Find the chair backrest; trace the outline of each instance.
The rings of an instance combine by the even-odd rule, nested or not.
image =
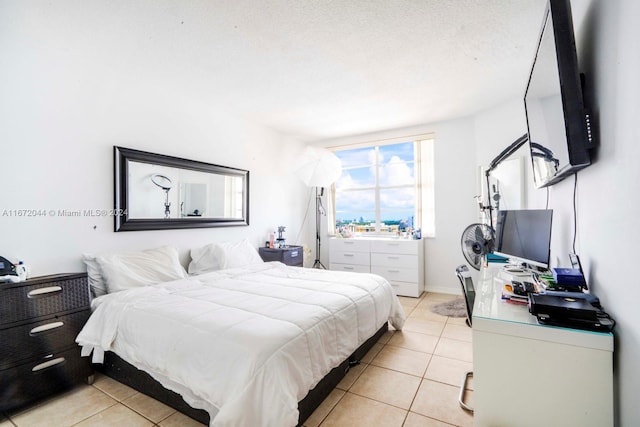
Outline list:
[[[470,327],[472,324],[472,317],[473,307],[475,300],[475,290],[472,278],[468,269],[467,265],[462,264],[456,268],[456,275],[460,281],[463,293],[465,300],[467,315],[467,323]]]

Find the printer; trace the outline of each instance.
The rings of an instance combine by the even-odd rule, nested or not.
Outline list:
[[[598,298],[591,294],[580,292],[569,292],[547,291],[544,293],[532,293],[528,295],[528,307],[531,314],[536,316],[539,322],[544,324],[596,331],[600,331],[607,332],[612,330],[615,325],[615,321],[602,309]]]

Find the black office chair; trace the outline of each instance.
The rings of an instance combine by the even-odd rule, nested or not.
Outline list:
[[[472,278],[467,266],[463,264],[456,268],[456,275],[460,281],[465,301],[467,317],[466,322],[469,327],[472,327],[472,317],[473,307],[475,300],[475,290]],[[467,371],[464,375],[458,399],[461,407],[466,410],[473,413],[474,409],[464,403],[464,394],[469,377],[473,377],[473,371]]]
[[[466,322],[469,327],[472,327],[472,317],[473,307],[475,300],[475,290],[472,278],[468,269],[467,265],[463,264],[456,268],[456,274],[461,283],[463,294],[465,300],[467,316]]]

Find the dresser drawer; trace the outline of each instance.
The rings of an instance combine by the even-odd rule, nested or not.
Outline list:
[[[77,346],[61,352],[47,354],[10,369],[0,370],[0,412],[6,410],[19,407],[32,401],[45,397],[58,390],[69,388],[78,383],[86,380],[93,372],[89,357],[80,357],[80,347]]]
[[[369,265],[354,265],[350,264],[330,263],[330,270],[335,271],[357,272],[362,273],[369,273]]]
[[[390,283],[396,295],[400,296],[419,297],[421,292],[417,283],[401,282],[395,282],[391,281]]]
[[[405,268],[393,267],[371,266],[371,273],[377,274],[385,278],[391,282],[395,281],[408,282],[412,282],[417,283],[419,279],[419,272],[417,268]]]
[[[388,267],[411,268],[417,268],[418,264],[418,259],[417,255],[397,254],[392,254],[388,253],[384,254],[380,253],[371,253],[371,266]]]
[[[330,261],[333,265],[333,263],[347,264],[360,265],[370,266],[370,254],[361,252],[332,252],[330,255]]]
[[[422,244],[422,240],[375,240],[371,242],[371,253],[405,254],[418,255],[419,249],[418,245]]]
[[[66,275],[58,280],[54,277],[36,279],[16,284],[0,286],[0,326],[45,316],[57,313],[89,307],[89,298],[86,274]]]
[[[330,239],[330,247],[332,253],[334,251],[339,252],[364,252],[368,253],[370,250],[370,241],[366,240],[350,239],[342,239],[339,238],[335,239]]]
[[[0,329],[0,369],[4,369],[15,365],[22,361],[30,358],[35,354],[49,353],[77,345],[75,339],[91,314],[91,310],[84,310],[75,313],[51,318],[10,328]]]

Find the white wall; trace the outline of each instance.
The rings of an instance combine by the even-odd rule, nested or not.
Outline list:
[[[640,390],[640,373],[637,368],[640,351],[640,325],[637,314],[640,290],[633,275],[637,261],[637,244],[640,240],[638,213],[640,209],[640,169],[637,162],[640,157],[640,128],[638,124],[640,91],[640,52],[635,45],[640,36],[636,18],[640,15],[640,3],[634,0],[603,1],[599,0],[574,0],[572,3],[580,68],[587,76],[587,97],[599,130],[598,134],[599,146],[593,154],[593,164],[578,173],[577,196],[577,230],[576,251],[581,257],[592,292],[598,296],[607,312],[618,322],[615,329],[614,378],[616,426],[640,426],[640,413],[637,406],[637,397]],[[574,177],[569,178],[549,188],[549,208],[554,209],[554,224],[552,234],[551,261],[554,266],[568,266],[567,254],[572,251],[573,231],[573,205]],[[515,109],[504,106],[478,116],[485,128],[498,128],[510,123],[521,122],[522,114]],[[544,207],[547,190],[528,188],[528,203],[530,208]],[[489,149],[499,151],[500,147],[491,146],[489,139],[478,136],[478,162],[485,162],[481,152]],[[584,393],[604,393],[597,383]],[[585,376],[590,374],[585,366]]]
[[[369,141],[382,140],[429,133],[435,133],[434,153],[435,163],[434,180],[435,184],[435,220],[436,236],[423,239],[425,247],[425,286],[427,291],[457,294],[461,292],[459,283],[454,273],[457,266],[465,262],[460,245],[460,238],[465,226],[478,221],[475,196],[476,192],[474,129],[474,122],[472,118],[461,118],[455,120],[344,138],[320,141],[315,144],[327,147]],[[322,244],[322,260],[328,263],[329,259],[328,244]]]
[[[225,106],[211,106],[206,96],[185,88],[184,77],[177,67],[142,59],[145,53],[131,47],[117,31],[106,34],[93,25],[117,25],[119,16],[81,16],[91,8],[63,11],[52,8],[45,14],[23,2],[4,3],[0,19],[0,134],[3,164],[0,170],[3,193],[0,203],[0,254],[10,259],[22,258],[30,267],[32,275],[85,270],[79,258],[82,253],[115,250],[134,250],[169,244],[181,248],[184,261],[187,249],[208,242],[247,238],[255,245],[261,245],[278,225],[287,226],[285,236],[291,244],[301,227],[308,190],[292,175],[288,166],[303,147],[297,142],[231,114]],[[115,145],[250,170],[250,226],[242,227],[155,231],[113,232],[113,217],[64,217],[57,214],[58,210],[113,209],[113,149]],[[15,216],[22,210],[42,210],[47,216]]]
[[[640,28],[636,20],[640,13],[640,3],[634,0],[604,1],[593,1],[589,9],[587,27],[582,39],[578,40],[579,58],[595,87],[594,102],[594,113],[600,129],[599,134],[600,145],[593,165],[578,174],[578,233],[577,251],[582,255],[589,282],[607,310],[616,320],[616,371],[617,425],[622,426],[640,425],[640,412],[637,405],[637,397],[640,391],[640,373],[638,369],[638,358],[640,354],[640,326],[638,312],[640,292],[632,273],[638,260],[637,244],[640,240],[640,228],[637,223],[640,209],[640,169],[637,164],[640,157],[640,127],[638,119],[640,115],[640,81],[640,54],[636,41],[640,39]],[[554,187],[553,201],[570,200],[573,187],[571,180]],[[569,203],[563,203],[565,215],[570,215]],[[563,253],[568,250],[570,242],[564,241]]]

